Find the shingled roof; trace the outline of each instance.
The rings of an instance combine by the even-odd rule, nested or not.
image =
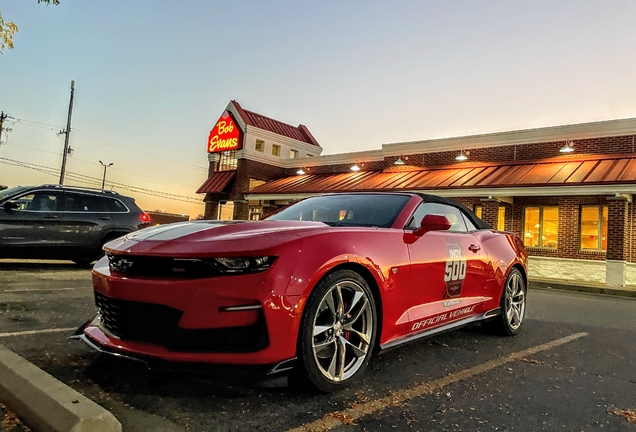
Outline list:
[[[236,110],[240,115],[245,124],[252,126],[307,143],[320,147],[319,144],[307,128],[307,127],[301,124],[297,127],[285,123],[254,112],[243,109],[239,103],[234,100],[230,101],[234,106]]]

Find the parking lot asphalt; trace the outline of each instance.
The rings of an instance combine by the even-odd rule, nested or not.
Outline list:
[[[231,374],[214,368],[196,373],[149,371],[137,364],[100,355],[78,341],[68,341],[68,336],[94,313],[90,271],[65,262],[0,262],[0,343],[112,412],[126,431],[328,430],[341,431],[385,430],[454,431],[498,430],[523,431],[594,431],[598,430],[635,431],[636,424],[629,421],[636,405],[636,299],[530,288],[527,319],[518,337],[493,336],[476,326],[407,345],[374,357],[364,379],[351,388],[335,394],[325,395],[283,386],[268,388],[258,386],[239,369]]]

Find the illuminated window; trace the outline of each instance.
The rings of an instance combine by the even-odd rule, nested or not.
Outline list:
[[[272,148],[272,155],[276,156],[280,156],[280,149],[281,149],[279,145],[273,145]]]
[[[581,206],[581,213],[580,240],[580,248],[583,250],[588,250],[607,251],[607,236],[608,206]]]
[[[236,150],[230,151],[225,151],[221,153],[219,159],[217,167],[217,171],[228,171],[237,169],[237,163]]]
[[[477,217],[481,218],[482,216],[482,206],[478,205],[476,206],[474,206],[474,212]]]
[[[299,151],[291,149],[293,150],[290,150],[290,158],[293,159],[298,158],[298,152]]]
[[[498,206],[498,221],[497,230],[502,231],[506,230],[505,229],[505,208],[504,206],[500,206],[499,208]]]
[[[524,230],[524,244],[529,247],[551,248],[556,249],[558,242],[558,207],[542,207],[525,207]]]
[[[255,150],[259,152],[264,152],[264,144],[265,144],[263,140],[256,140],[255,145]]]

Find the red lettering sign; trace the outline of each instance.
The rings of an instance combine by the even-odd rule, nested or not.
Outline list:
[[[239,149],[240,143],[240,130],[227,111],[225,111],[209,134],[208,141],[208,153],[226,151]]]

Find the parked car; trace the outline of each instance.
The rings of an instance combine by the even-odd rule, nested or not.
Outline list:
[[[494,231],[468,209],[448,199],[418,193],[357,193],[319,196],[300,201],[261,221],[192,221],[151,228],[123,237],[105,245],[107,256],[97,262],[93,271],[97,315],[78,330],[75,336],[101,352],[146,362],[266,365],[270,374],[294,371],[292,375],[324,391],[335,391],[362,375],[374,350],[383,349],[479,321],[503,334],[516,335],[525,316],[527,282],[526,273],[527,255],[523,242],[512,233]]]
[[[102,246],[113,239],[149,225],[149,217],[135,203],[134,199],[111,191],[55,185],[40,185],[38,186],[21,186],[0,191],[0,258],[55,259],[69,259],[81,265],[86,265],[103,255]]]

